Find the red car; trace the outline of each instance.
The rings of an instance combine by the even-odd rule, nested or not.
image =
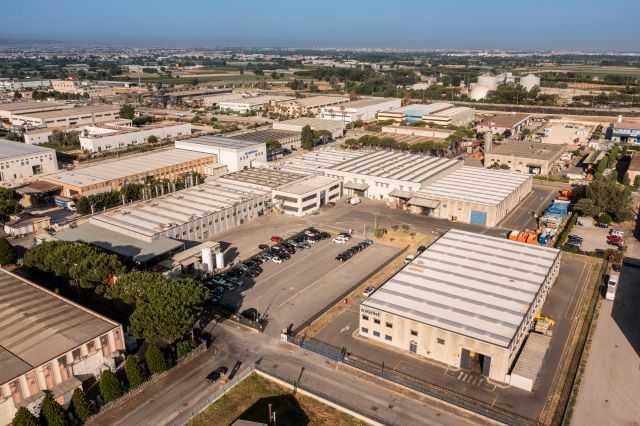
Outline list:
[[[278,244],[282,242],[284,240],[281,237],[277,236],[272,236],[271,238],[271,242]]]
[[[607,237],[607,243],[613,245],[619,246],[620,247],[624,245],[624,238],[614,235],[610,235],[608,236]]]

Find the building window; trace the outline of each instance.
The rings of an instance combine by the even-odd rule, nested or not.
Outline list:
[[[388,335],[385,335],[385,340],[388,341],[392,341],[392,336]]]
[[[409,351],[412,353],[417,353],[417,342],[413,341],[411,341],[409,347]]]
[[[374,323],[376,324],[380,324],[380,319],[375,319],[374,317]]]
[[[445,340],[441,338],[437,338],[437,343],[441,345],[444,345],[445,344]]]
[[[393,326],[394,325],[390,322],[386,322],[385,324],[387,328],[392,328]]]
[[[362,319],[365,320],[369,320],[369,317],[366,315],[362,315]]]
[[[376,331],[373,331],[374,338],[375,337],[380,337],[380,332]]]
[[[368,328],[364,327],[362,327],[361,330],[361,332],[367,334],[368,332]]]
[[[415,330],[410,330],[411,337],[412,336],[418,336],[418,332]]]

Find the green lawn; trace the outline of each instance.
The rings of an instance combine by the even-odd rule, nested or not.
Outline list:
[[[187,426],[225,426],[230,425],[240,418],[253,421],[266,423],[269,403],[276,413],[278,426],[288,426],[320,425],[327,426],[365,426],[365,423],[333,408],[327,406],[314,399],[298,394],[294,395],[291,391],[254,373],[189,422]]]

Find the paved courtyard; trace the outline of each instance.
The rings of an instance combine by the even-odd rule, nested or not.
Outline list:
[[[615,301],[602,300],[585,372],[581,382],[572,420],[570,425],[635,426],[640,425],[640,316],[639,312],[640,300],[640,259],[635,259],[636,265],[627,264],[623,267]]]

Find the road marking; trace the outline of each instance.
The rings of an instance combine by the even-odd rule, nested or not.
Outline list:
[[[340,334],[344,334],[344,333],[349,331],[350,329],[350,325],[347,325],[340,330]]]

